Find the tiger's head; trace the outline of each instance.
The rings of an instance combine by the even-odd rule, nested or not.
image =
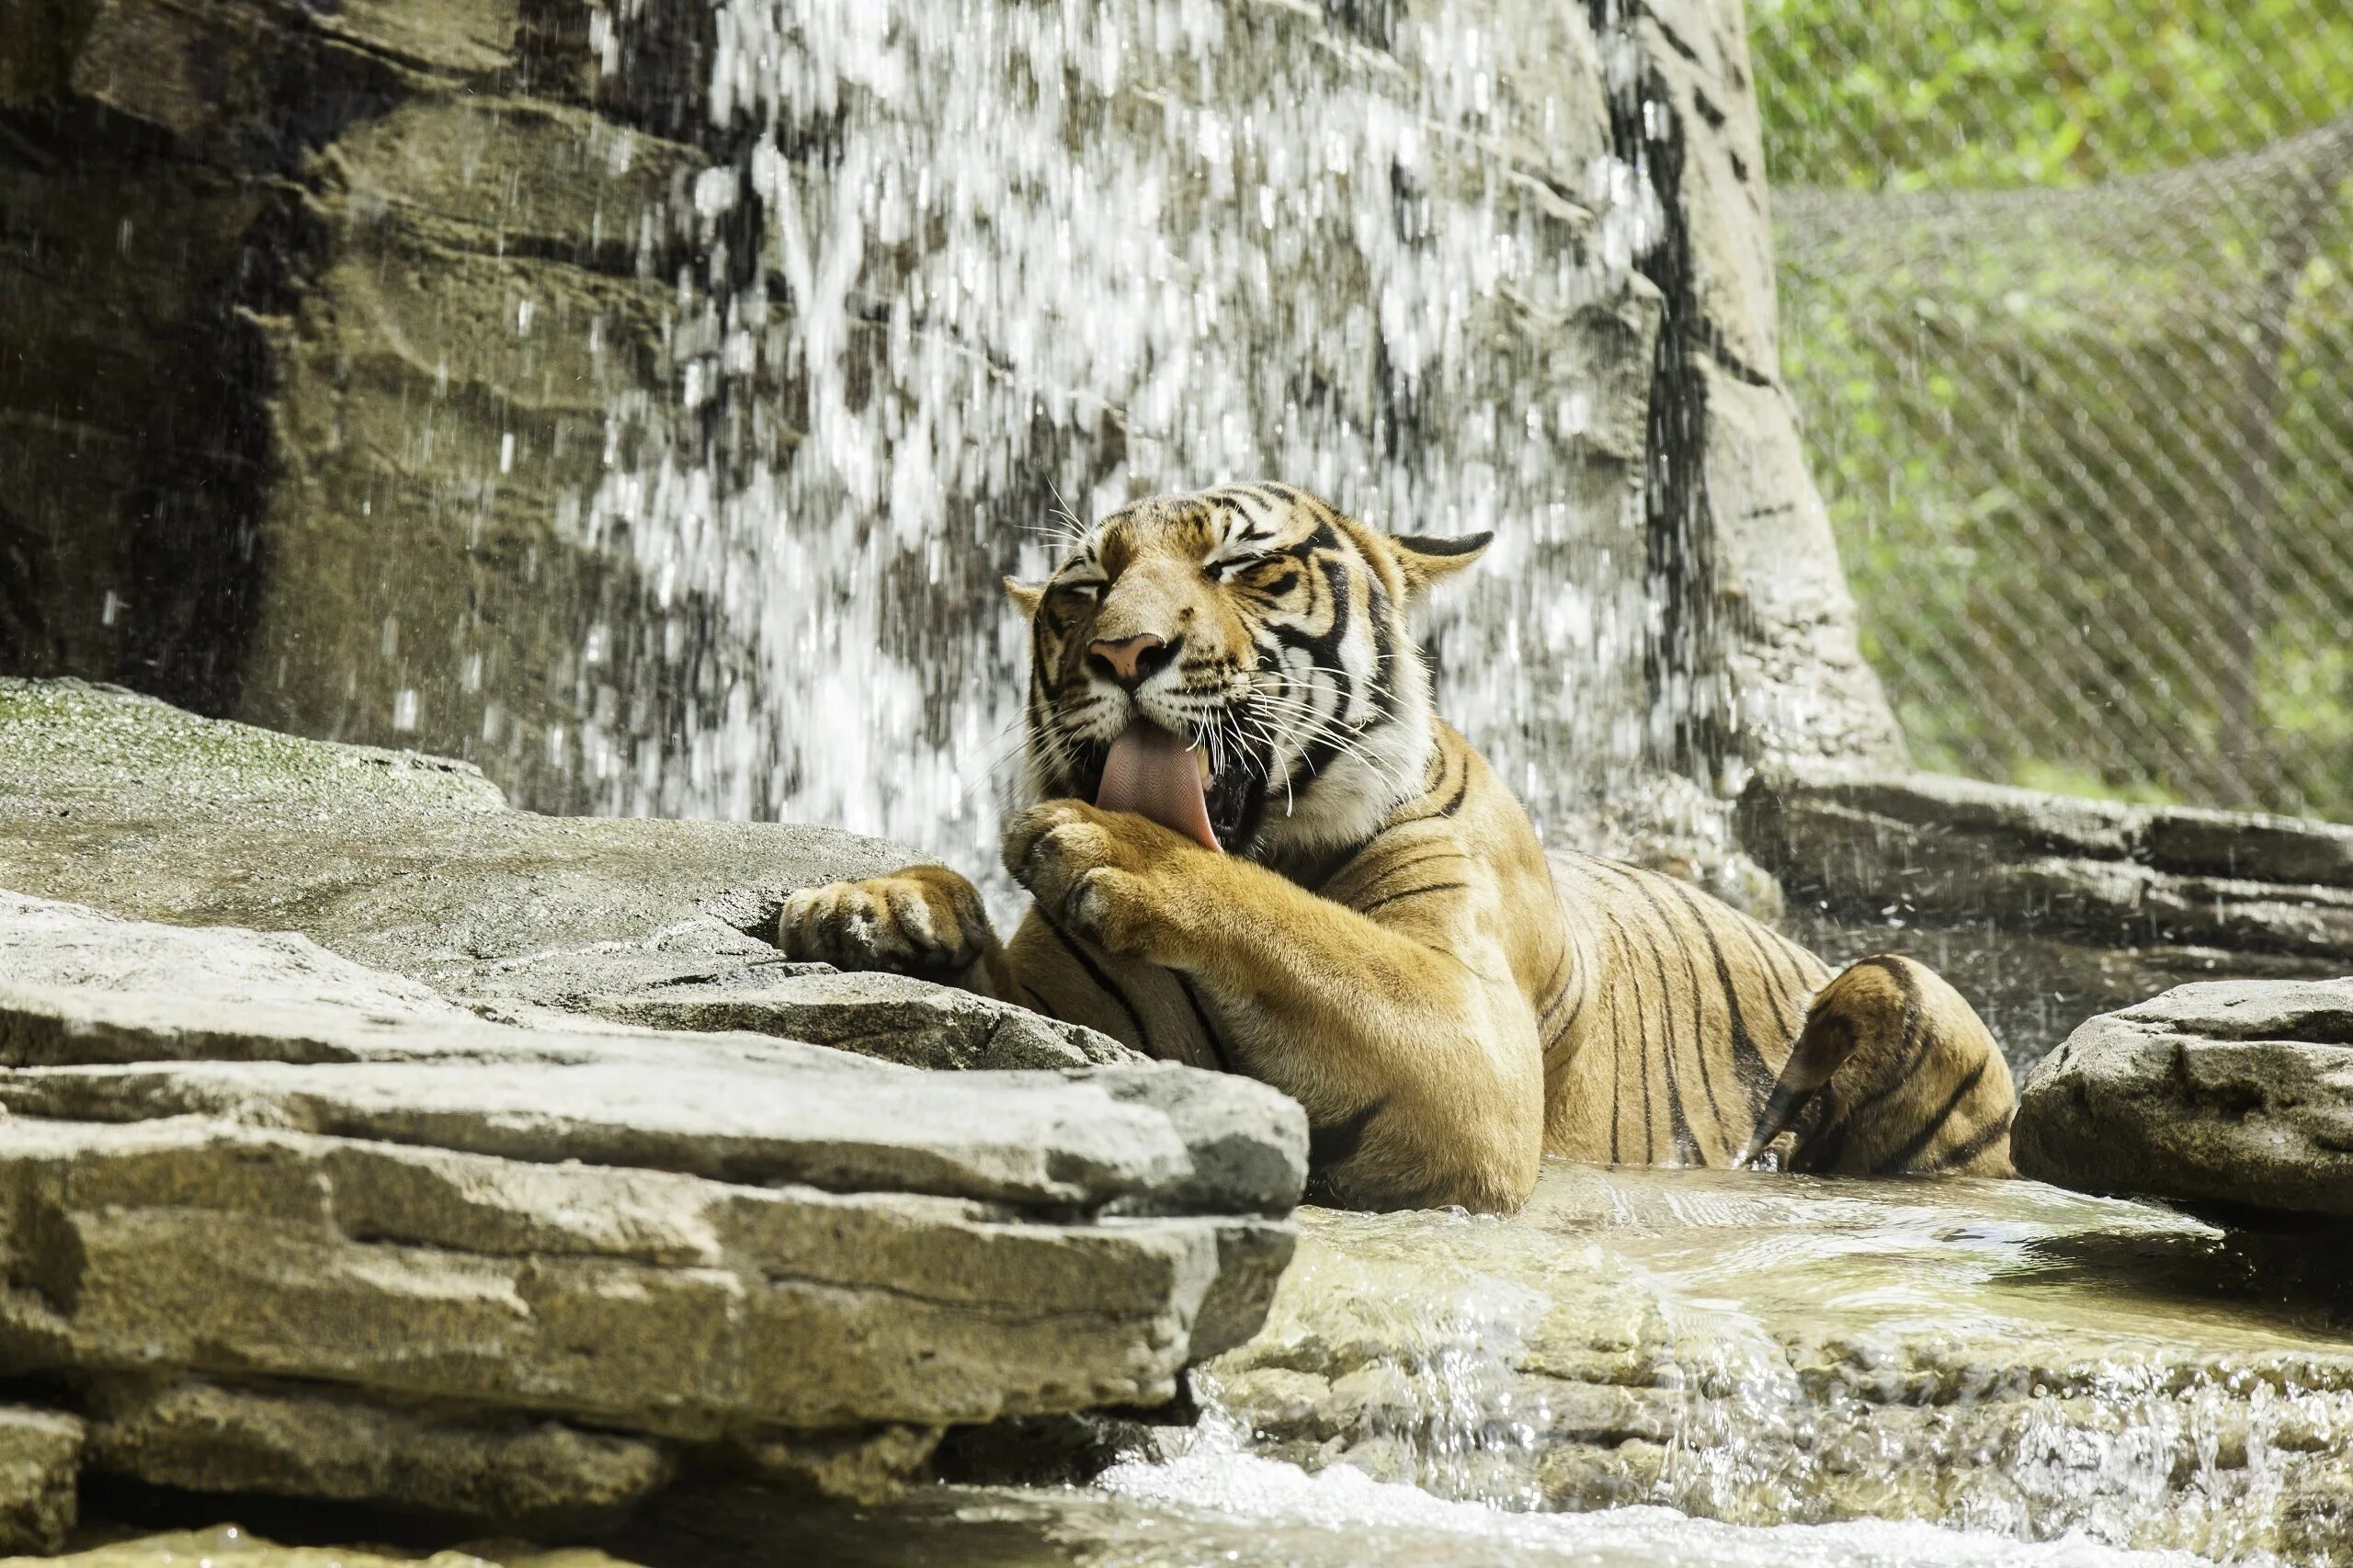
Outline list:
[[[1138,811],[1210,846],[1245,855],[1308,854],[1363,839],[1422,787],[1433,744],[1430,685],[1423,654],[1405,629],[1404,608],[1435,581],[1472,563],[1491,535],[1449,540],[1382,535],[1303,492],[1269,483],[1140,501],[1098,521],[1041,585],[1006,585],[1031,624],[1031,672],[1025,713],[1029,798],[1077,797],[1110,809]]]

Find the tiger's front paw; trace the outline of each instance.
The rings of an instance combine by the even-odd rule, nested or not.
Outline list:
[[[1168,895],[1172,882],[1182,876],[1185,856],[1208,853],[1163,826],[1135,813],[1106,812],[1076,800],[1055,800],[1030,806],[1010,819],[1002,840],[1005,864],[1054,925],[1112,953],[1168,962],[1176,928]]]
[[[919,866],[866,881],[838,882],[794,892],[786,900],[779,917],[775,944],[790,959],[828,963],[844,970],[892,971],[937,981],[957,981],[998,951],[980,894],[965,878],[943,867]]]

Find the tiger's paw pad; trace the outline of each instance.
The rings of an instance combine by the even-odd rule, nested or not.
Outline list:
[[[787,898],[779,915],[775,943],[789,959],[826,963],[846,971],[881,971],[936,980],[951,979],[983,960],[995,945],[978,891],[967,880],[943,868],[919,867],[865,881],[838,882],[797,892]]]

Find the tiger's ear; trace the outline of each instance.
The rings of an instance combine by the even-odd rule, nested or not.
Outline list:
[[[1438,580],[1454,574],[1472,564],[1494,540],[1492,530],[1453,538],[1428,536],[1389,535],[1386,540],[1404,578],[1408,597],[1417,597]]]
[[[1045,585],[1024,584],[1010,576],[1003,578],[1003,585],[1007,595],[1025,618],[1033,618],[1046,592]]]

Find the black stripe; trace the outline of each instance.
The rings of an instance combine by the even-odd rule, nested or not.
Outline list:
[[[1738,922],[1740,928],[1782,990],[1789,994],[1803,990],[1804,974],[1790,956],[1790,944],[1756,921],[1743,918]]]
[[[1595,988],[1593,984],[1589,983],[1580,989],[1576,1005],[1557,1026],[1552,1026],[1543,1041],[1542,1051],[1548,1055],[1568,1036],[1581,1017]]]
[[[1789,966],[1791,990],[1802,992],[1809,987],[1808,965],[1824,971],[1821,980],[1827,981],[1829,967],[1819,956],[1779,934],[1759,925],[1758,929],[1765,939],[1767,950],[1780,957]]]
[[[1409,804],[1426,809],[1402,812],[1383,831],[1415,824],[1431,822],[1451,816],[1460,807],[1468,789],[1469,770],[1464,767],[1449,801],[1441,806],[1428,807],[1424,804],[1446,786],[1446,779],[1456,758],[1440,738],[1432,747],[1432,762],[1426,779],[1423,793]]]
[[[1666,1085],[1671,1136],[1677,1163],[1700,1163],[1695,1137],[1680,1095],[1679,1073],[1673,1051],[1676,1034],[1675,1000],[1664,963],[1664,946],[1673,941],[1674,925],[1638,878],[1634,887],[1660,917],[1661,934],[1648,944],[1662,999],[1661,1063]],[[1705,1085],[1705,1041],[1699,1036],[1696,984],[1692,992],[1693,1018],[1692,1027]]]
[[[1551,998],[1543,1004],[1538,1020],[1540,1032],[1547,1034],[1547,1050],[1559,1034],[1554,1028],[1554,1020],[1569,995],[1571,946],[1563,930],[1558,954],[1550,975],[1540,990]],[[1582,1011],[1590,984],[1579,988],[1577,1006],[1567,1020],[1572,1023]]]
[[[1471,776],[1471,769],[1465,765],[1452,794],[1446,803],[1416,819],[1425,821],[1450,817],[1457,813],[1464,802]]]
[[[1876,955],[1859,961],[1849,968],[1872,967],[1890,975],[1904,1000],[1904,1025],[1895,1059],[1878,1087],[1846,1110],[1840,1119],[1845,1120],[1878,1106],[1901,1088],[1939,1032],[1932,1031],[1915,982],[1900,961],[1886,955]]]
[[[1471,857],[1457,849],[1440,849],[1414,858],[1380,868],[1373,874],[1367,891],[1370,891],[1393,875],[1405,870],[1440,859],[1471,860]]]
[[[1767,1000],[1774,1014],[1777,1027],[1785,1034],[1794,1038],[1802,1022],[1802,1016],[1791,1002],[1790,990],[1756,937],[1756,931],[1744,922],[1735,926],[1752,950]]]
[[[1639,965],[1629,962],[1628,978],[1633,994],[1641,1088],[1640,1110],[1643,1125],[1646,1165],[1655,1164],[1654,1140],[1649,1117],[1652,1099],[1648,1055],[1648,1010],[1643,1006],[1640,988]],[[1631,955],[1631,943],[1630,939],[1627,944]]]
[[[1612,1008],[1611,1091],[1610,1157],[1612,1164],[1620,1163],[1620,1070],[1622,1060],[1624,1007]]]
[[[1388,895],[1357,909],[1357,913],[1367,915],[1381,908],[1405,899],[1437,892],[1464,889],[1471,885],[1463,881],[1427,885]]]
[[[1563,930],[1552,967],[1539,991],[1552,994],[1553,1002],[1545,1008],[1542,1021],[1549,1022],[1551,1015],[1565,989],[1563,983],[1569,959],[1570,947]]]
[[[1719,1134],[1730,1149],[1735,1142],[1732,1129],[1725,1126],[1721,1106],[1712,1085],[1712,1078],[1709,1069],[1706,1032],[1699,1004],[1701,983],[1688,944],[1675,943],[1686,969],[1694,1009],[1693,1028],[1698,1039],[1698,1055],[1704,1096]],[[1675,925],[1666,909],[1643,881],[1630,878],[1638,892],[1658,915],[1663,928],[1672,936]],[[1666,983],[1662,965],[1660,980],[1663,990]],[[1679,1103],[1676,1109],[1679,1117],[1682,1113]]]
[[[1298,880],[1298,884],[1321,896],[1329,885],[1353,866],[1354,862],[1375,842],[1400,824],[1391,824],[1356,844],[1333,852],[1315,865],[1303,869]]]
[[[1356,1157],[1371,1121],[1389,1101],[1383,1095],[1338,1121],[1318,1126],[1311,1124],[1308,1154],[1308,1163],[1311,1178]]]
[[[1188,1000],[1199,1028],[1210,1047],[1220,1070],[1229,1073],[1233,1071],[1223,1042],[1207,1014],[1188,976],[1180,971],[1168,971],[1176,981]]]
[[[1414,553],[1442,558],[1449,558],[1474,552],[1488,544],[1494,537],[1493,532],[1482,532],[1455,538],[1445,538],[1434,536],[1392,535],[1394,542]]]
[[[1942,1156],[1930,1168],[1938,1172],[1953,1170],[1982,1154],[1995,1140],[2006,1134],[2011,1129],[2015,1115],[2014,1109],[1989,1123],[1976,1134]]]
[[[1985,1069],[1985,1062],[1982,1057],[1967,1076],[1957,1085],[1937,1114],[1893,1154],[1872,1169],[1874,1176],[1900,1173],[1926,1148],[1943,1129],[1961,1102],[1979,1085]]]
[[[1777,1080],[1777,1074],[1764,1059],[1747,1028],[1732,973],[1717,937],[1703,917],[1694,919],[1712,960],[1728,1012],[1734,1068],[1745,1080],[1753,1117]],[[1700,912],[1690,892],[1680,882],[1670,878],[1666,883],[1699,916]]]
[[[1139,1048],[1150,1054],[1148,1032],[1139,1013],[1131,1001],[1093,960],[1040,908],[1040,916],[1048,928],[1080,964],[1090,979],[1115,1000],[1134,1028]]]
[[[1395,721],[1399,716],[1400,693],[1391,676],[1392,665],[1402,655],[1392,627],[1389,597],[1375,578],[1370,585],[1368,616],[1373,629],[1374,660],[1371,679],[1371,690],[1380,720]]]

